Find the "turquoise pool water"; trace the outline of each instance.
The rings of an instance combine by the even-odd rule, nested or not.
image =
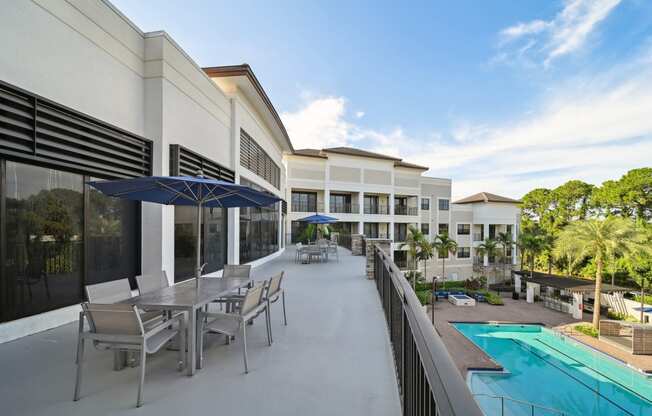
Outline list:
[[[500,400],[482,395],[495,396],[505,396],[562,411],[567,415],[588,416],[610,416],[621,415],[652,416],[652,379],[645,376],[606,356],[578,342],[537,325],[501,325],[456,323],[455,327],[502,366],[509,373],[471,372],[468,381],[470,387],[483,411],[488,415],[500,415]],[[531,407],[505,400],[505,415],[531,415]],[[537,409],[535,415],[554,415],[554,412]]]

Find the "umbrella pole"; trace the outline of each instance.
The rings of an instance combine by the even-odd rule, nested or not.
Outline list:
[[[202,208],[202,203],[198,201],[197,210],[197,230],[196,253],[196,288],[199,288],[199,284],[201,277],[201,263],[200,265],[201,259],[200,255],[201,253],[201,246]]]

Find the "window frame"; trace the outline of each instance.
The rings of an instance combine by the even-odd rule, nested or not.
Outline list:
[[[429,197],[427,198],[422,197],[421,199],[421,203],[420,208],[422,211],[429,211],[430,209],[430,199]],[[424,206],[424,201],[426,204],[425,209]]]
[[[465,247],[458,247],[456,254],[457,259],[470,259],[471,257],[471,247]],[[464,256],[460,255],[463,251],[467,250],[468,255]]]
[[[461,236],[463,235],[466,236],[471,234],[471,224],[469,223],[456,223],[456,235]],[[461,226],[464,227],[466,226],[466,232],[461,232],[460,229]]]
[[[438,198],[438,210],[441,211],[450,211],[450,200],[447,198]],[[442,208],[442,203],[445,203],[445,208]]]

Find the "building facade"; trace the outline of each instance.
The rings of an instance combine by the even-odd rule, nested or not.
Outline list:
[[[104,197],[85,183],[92,179],[109,179],[153,175],[195,175],[200,169],[205,176],[245,184],[281,197],[286,194],[283,154],[294,150],[278,114],[248,65],[201,68],[164,32],[143,32],[106,0],[36,1],[4,2],[0,18],[0,226],[0,342],[75,320],[87,285],[128,277],[135,289],[135,275],[165,271],[172,283],[193,276],[196,234],[195,211],[189,208],[121,201]],[[259,264],[283,252],[284,203],[261,209],[205,209],[201,251],[206,274],[219,273],[225,262]]]
[[[509,232],[514,238],[518,232],[519,212],[518,201],[486,193],[477,194],[453,203],[451,199],[452,180],[430,177],[423,175],[429,168],[405,162],[399,158],[352,148],[339,147],[324,149],[301,149],[285,156],[288,174],[286,192],[288,206],[286,242],[295,243],[306,239],[306,225],[299,219],[318,212],[335,217],[339,221],[330,228],[341,234],[361,234],[368,238],[383,238],[391,240],[394,262],[402,268],[408,268],[407,249],[404,245],[410,225],[417,227],[430,242],[438,235],[447,234],[457,242],[459,249],[442,259],[437,255],[427,263],[428,278],[444,273],[446,279],[458,280],[472,277],[474,269],[483,272],[497,264],[495,256],[479,255],[478,246],[487,238],[496,238],[499,232]],[[515,264],[517,256],[510,253],[508,262]]]

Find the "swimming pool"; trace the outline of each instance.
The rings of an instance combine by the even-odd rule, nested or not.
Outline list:
[[[468,383],[480,406],[487,415],[501,415],[501,401],[491,396],[504,396],[562,411],[566,414],[579,416],[652,415],[652,379],[574,340],[537,325],[507,325],[456,323],[455,327],[502,366],[506,372],[469,372]],[[505,415],[532,415],[530,407],[507,399],[504,403]],[[557,413],[536,408],[536,415],[553,415]]]

